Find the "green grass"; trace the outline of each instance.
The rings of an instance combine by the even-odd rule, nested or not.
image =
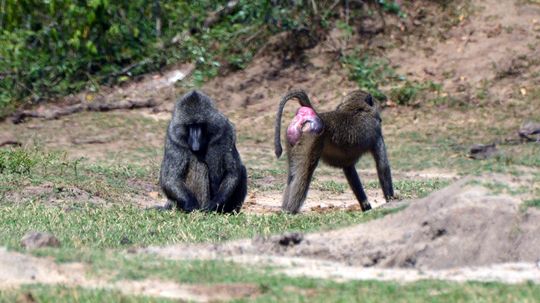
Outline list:
[[[522,207],[526,208],[525,209],[530,207],[539,208],[540,210],[540,199],[530,199],[532,200],[527,200],[523,202]]]
[[[0,244],[13,248],[18,248],[21,237],[28,231],[45,231],[53,233],[60,239],[63,248],[81,249],[86,247],[97,248],[118,248],[129,246],[162,245],[183,242],[212,242],[292,231],[299,231],[303,232],[332,229],[381,217],[393,210],[375,210],[367,213],[339,211],[326,214],[307,214],[298,216],[279,213],[267,215],[240,214],[226,215],[197,212],[189,214],[178,212],[165,212],[146,210],[127,205],[116,205],[109,207],[96,206],[91,204],[66,206],[47,206],[36,202],[21,205],[7,204],[0,205],[0,219],[2,223],[0,231]]]
[[[416,181],[408,180],[398,180],[394,182],[395,189],[399,192],[399,198],[402,199],[418,198],[422,198],[435,191],[444,188],[450,184],[450,180],[438,179],[427,179],[425,180],[420,180]]]
[[[135,180],[152,184],[156,184],[158,169],[150,166],[105,164],[90,163],[84,159],[71,160],[67,159],[66,154],[59,152],[45,152],[39,149],[15,149],[0,150],[0,204],[7,201],[9,192],[21,191],[24,187],[46,184],[53,186],[52,191],[45,192],[40,196],[23,197],[29,201],[40,200],[49,196],[53,197],[61,192],[66,188],[76,188],[87,193],[91,197],[98,197],[110,202],[125,202],[126,193],[136,193],[142,190],[134,186],[129,182]],[[84,203],[88,201],[80,201]]]
[[[365,55],[361,56],[359,55],[359,51],[356,51],[342,58],[342,63],[349,72],[349,79],[357,83],[358,87],[369,92],[377,99],[382,101],[388,99],[382,91],[380,87],[392,79],[396,79],[398,77],[393,69],[389,65],[388,63],[379,59],[375,59]]]
[[[345,191],[349,189],[349,185],[347,183],[341,182],[337,182],[333,180],[324,181],[320,181],[314,180],[312,185],[311,188],[321,190],[319,191],[330,192],[336,194],[341,194],[345,192]],[[343,179],[345,179],[344,176]]]
[[[533,167],[540,168],[540,145],[536,144],[506,145],[502,144],[496,145],[501,154],[485,160],[475,160],[467,157],[469,147],[478,142],[494,142],[511,132],[495,128],[481,133],[475,133],[471,130],[449,127],[443,130],[433,130],[429,132],[407,131],[400,132],[398,137],[387,138],[387,143],[390,161],[394,170],[401,171],[419,171],[434,168],[444,171],[451,171],[463,174],[478,174],[486,172],[514,173],[518,167]],[[359,167],[365,168],[372,167],[372,159],[365,157],[360,162]],[[446,132],[434,136],[432,132],[442,132]]]

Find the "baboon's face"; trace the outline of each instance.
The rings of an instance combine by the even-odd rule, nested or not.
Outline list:
[[[299,140],[303,132],[304,133],[321,134],[324,125],[322,121],[317,115],[314,110],[308,107],[300,107],[297,112],[293,120],[289,126],[287,130],[287,140],[291,145],[295,145]]]
[[[187,141],[187,145],[189,146],[190,150],[196,153],[204,153],[206,149],[207,145],[207,137],[208,137],[206,129],[206,124],[191,124],[184,126],[186,127]]]

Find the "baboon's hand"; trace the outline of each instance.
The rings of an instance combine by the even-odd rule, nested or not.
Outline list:
[[[199,205],[195,198],[192,198],[187,201],[182,205],[181,206],[182,210],[189,213],[189,212],[193,212],[195,210],[199,208]]]
[[[219,204],[216,202],[212,200],[213,201],[209,201],[209,203],[200,210],[206,212],[210,212],[217,211],[219,208]]]

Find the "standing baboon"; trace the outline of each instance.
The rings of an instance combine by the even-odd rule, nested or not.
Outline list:
[[[160,173],[160,184],[168,200],[167,204],[160,208],[171,209],[175,206],[179,209],[189,212],[198,209],[209,211],[228,212],[239,211],[247,193],[247,174],[235,145],[236,141],[234,127],[225,116],[218,111],[209,97],[199,91],[191,91],[183,96],[176,104],[167,130],[165,144],[163,160]]]
[[[293,98],[297,98],[302,107],[289,127],[287,134],[288,178],[283,197],[282,209],[288,212],[297,213],[305,200],[312,176],[320,158],[326,163],[332,166],[342,168],[350,186],[360,204],[362,211],[367,211],[371,208],[354,165],[364,153],[369,152],[373,155],[376,165],[379,179],[386,201],[394,196],[390,167],[386,154],[386,150],[381,128],[381,122],[379,105],[370,94],[360,90],[352,92],[345,97],[341,104],[333,111],[317,114],[313,107],[307,94],[301,90],[295,90],[290,92],[283,97],[279,105],[276,118],[275,133],[275,151],[278,158],[282,155],[282,149],[280,136],[282,112],[287,101]]]

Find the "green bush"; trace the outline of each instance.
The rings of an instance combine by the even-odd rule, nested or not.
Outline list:
[[[331,9],[332,3],[316,3],[308,0],[292,1],[259,1],[239,0],[237,5],[209,28],[204,28],[203,24],[210,14],[227,4],[225,0],[182,1],[154,0],[113,1],[109,0],[49,0],[45,1],[29,0],[3,0],[0,6],[0,119],[23,102],[46,100],[85,89],[97,89],[100,84],[112,84],[138,74],[158,69],[167,64],[190,61],[198,64],[193,80],[200,82],[216,75],[223,63],[233,69],[244,68],[270,34],[305,26],[328,24],[327,18],[339,16]],[[385,11],[395,12],[395,2],[377,0]]]
[[[98,0],[78,1],[56,0],[43,1],[27,0],[5,0],[0,10],[0,108],[0,117],[13,108],[13,101],[31,100],[38,101],[78,91],[84,88],[106,83],[114,83],[118,78],[143,73],[174,62],[185,61],[196,62],[202,78],[215,75],[222,55],[226,54],[233,65],[242,68],[252,55],[257,43],[247,46],[236,42],[242,37],[251,35],[259,29],[261,25],[268,24],[276,31],[287,29],[299,25],[291,17],[296,11],[300,11],[300,6],[271,5],[270,1],[240,1],[234,12],[228,15],[210,29],[203,29],[203,24],[209,13],[224,5],[228,1],[149,1],[145,0],[123,1]],[[172,42],[175,36],[181,37],[176,44]],[[161,20],[161,27],[156,26],[157,20]],[[126,70],[126,66],[135,66]]]

